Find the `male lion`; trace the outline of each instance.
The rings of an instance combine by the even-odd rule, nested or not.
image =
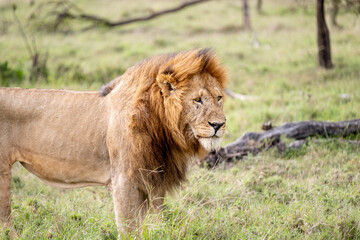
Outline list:
[[[117,227],[120,233],[127,234],[141,222],[149,208],[158,210],[162,203],[165,193],[177,186],[184,180],[189,159],[218,148],[225,129],[225,118],[223,112],[223,101],[225,78],[225,71],[210,49],[202,49],[157,56],[146,60],[130,68],[121,76],[103,87],[99,94],[95,92],[79,92],[63,90],[49,90],[6,88],[0,88],[0,219],[1,225],[10,225],[10,195],[11,167],[17,160],[28,170],[45,182],[61,188],[73,188],[100,185],[110,186],[113,196]]]

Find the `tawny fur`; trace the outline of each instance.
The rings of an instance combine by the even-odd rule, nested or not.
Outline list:
[[[157,56],[146,60],[130,68],[121,76],[103,87],[100,93],[53,90],[29,90],[14,88],[0,88],[0,221],[8,225],[10,210],[10,180],[11,166],[18,160],[24,167],[44,181],[56,186],[68,188],[95,185],[110,185],[112,190],[117,225],[121,233],[127,234],[128,225],[132,226],[135,218],[140,216],[140,223],[147,210],[148,204],[151,200],[153,208],[158,208],[162,203],[165,193],[172,190],[184,180],[189,159],[201,155],[218,146],[225,130],[225,118],[223,114],[223,91],[226,78],[224,69],[212,52],[208,49],[202,49]],[[221,128],[215,131],[210,123],[221,123]]]

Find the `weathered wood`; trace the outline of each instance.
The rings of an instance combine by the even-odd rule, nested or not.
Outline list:
[[[191,0],[193,1],[184,2],[179,5],[175,7],[152,13],[146,16],[132,18],[116,21],[111,21],[108,19],[98,16],[90,14],[85,13],[78,7],[74,3],[70,3],[65,7],[63,11],[59,12],[56,12],[57,18],[55,25],[56,29],[65,19],[75,19],[89,21],[95,24],[110,27],[114,27],[121,26],[137,22],[147,21],[158,17],[167,14],[173,13],[194,5],[205,2],[209,1],[211,0]],[[77,12],[72,14],[71,10],[75,10]]]
[[[275,128],[272,128],[264,132],[253,132],[245,133],[244,135],[233,142],[220,149],[219,151],[210,153],[204,160],[208,167],[212,167],[224,161],[228,162],[233,160],[242,158],[250,153],[254,155],[258,154],[260,151],[276,146],[281,150],[285,150],[286,146],[285,144],[281,142],[281,136],[283,136],[297,140],[286,147],[295,148],[300,147],[305,142],[304,140],[309,137],[316,137],[318,136],[327,138],[334,137],[345,137],[354,134],[360,134],[360,119],[352,119],[354,120],[335,122],[306,121],[287,123]]]

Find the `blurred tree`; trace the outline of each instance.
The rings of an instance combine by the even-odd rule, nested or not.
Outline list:
[[[243,0],[243,8],[244,24],[244,29],[249,30],[251,30],[252,29],[251,24],[249,10],[248,0]]]
[[[331,0],[332,5],[331,10],[331,24],[334,26],[339,27],[338,23],[337,22],[337,17],[339,10],[339,8],[340,0]]]
[[[340,9],[344,9],[345,11],[354,13],[359,16],[360,12],[360,0],[331,0],[331,23],[333,26],[340,27],[340,26],[337,22],[337,16],[339,12]]]
[[[318,60],[319,66],[325,68],[325,69],[329,69],[333,67],[333,64],[331,58],[330,36],[328,28],[325,20],[324,1],[325,0],[317,0],[316,5],[317,3],[317,32],[318,54]]]
[[[264,1],[260,0],[257,0],[257,12],[261,14],[262,12],[262,2]]]

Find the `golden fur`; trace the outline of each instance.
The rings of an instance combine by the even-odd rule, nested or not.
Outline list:
[[[99,95],[93,92],[82,92],[51,90],[27,90],[15,88],[0,88],[0,221],[8,224],[10,211],[10,186],[11,166],[17,161],[45,182],[56,186],[68,188],[95,185],[109,185],[112,191],[117,225],[121,233],[127,234],[128,226],[133,227],[136,216],[140,216],[140,222],[146,212],[150,201],[152,208],[157,209],[162,205],[164,194],[180,184],[184,180],[189,159],[216,149],[225,130],[225,118],[223,112],[223,91],[226,77],[224,69],[212,52],[208,49],[202,49],[157,56],[146,60],[130,68],[121,76],[103,87]]]

